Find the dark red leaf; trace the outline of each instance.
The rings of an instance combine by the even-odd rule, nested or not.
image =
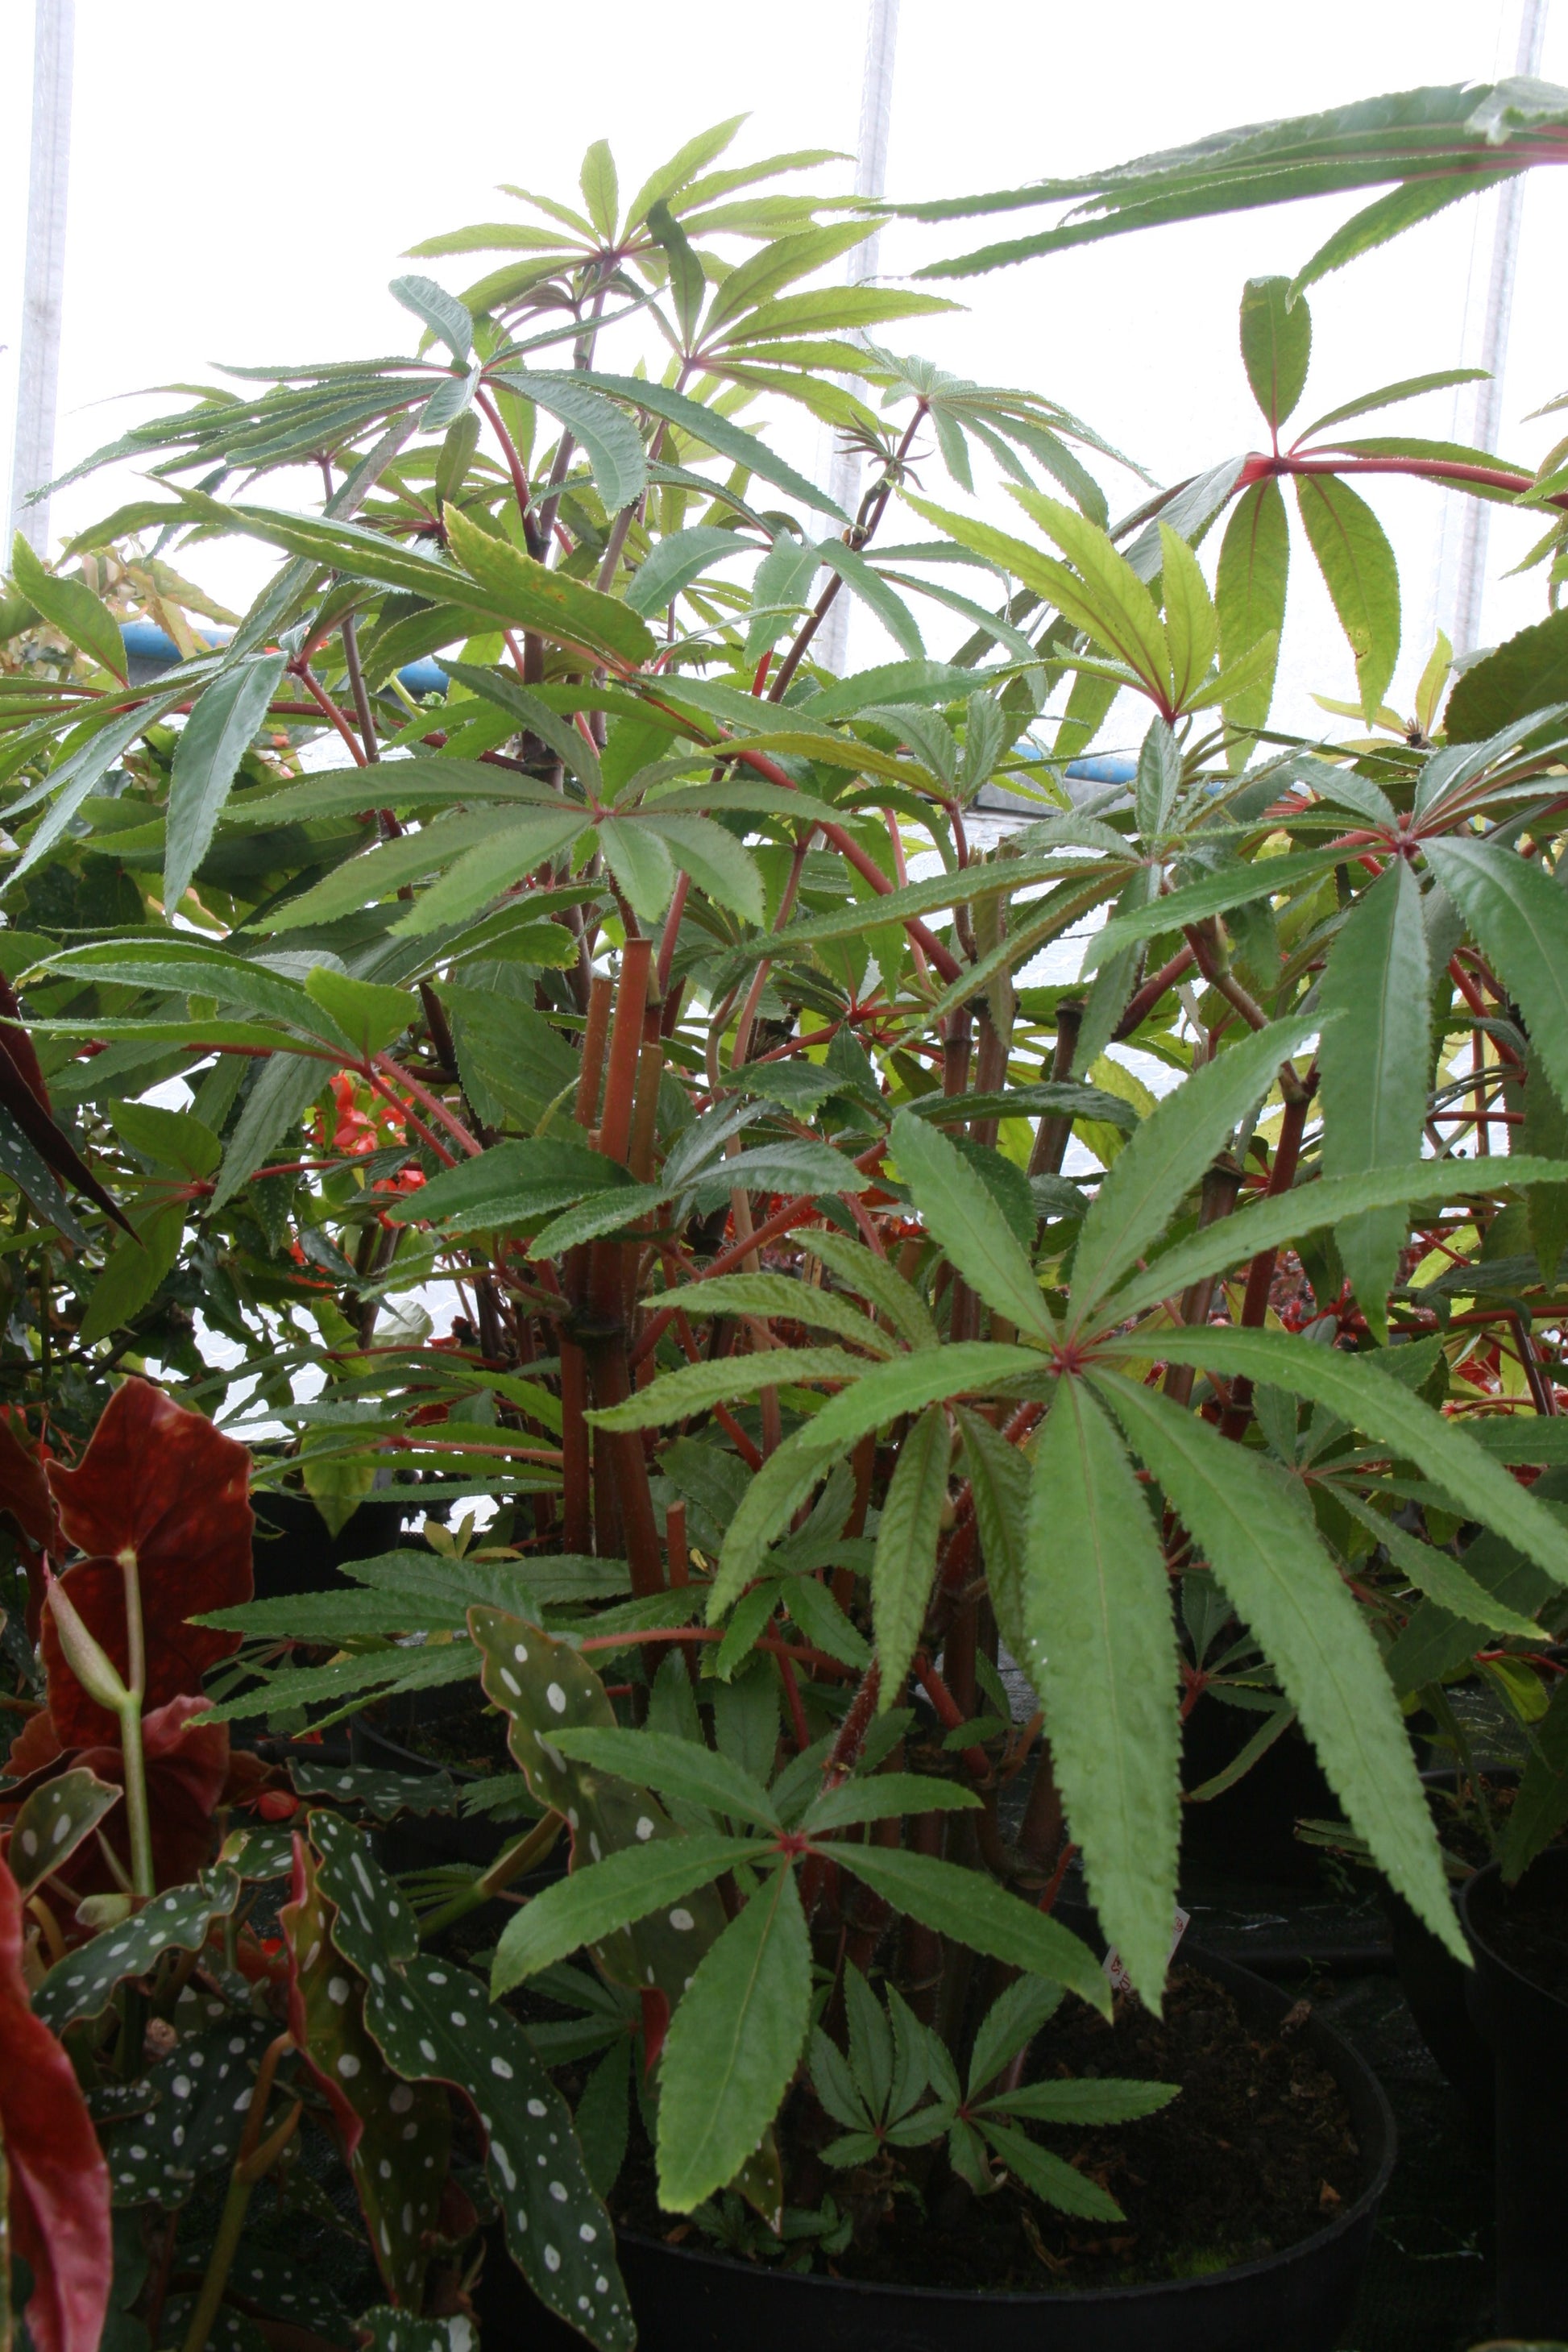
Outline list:
[[[35,2288],[25,2315],[37,2352],[97,2352],[107,2310],[113,2269],[110,2179],[73,2068],[61,2044],[32,2011],[21,1965],[24,1915],[20,1892],[8,1867],[0,1862],[0,2123],[9,2179],[9,2209],[14,2246],[32,2270]]]
[[[39,1637],[44,1593],[43,1553],[58,1554],[62,1544],[56,1508],[42,1463],[26,1437],[26,1423],[21,1422],[21,1436],[9,1413],[0,1414],[0,1510],[11,1516],[22,1538],[21,1560],[27,1580],[26,1631],[35,1644]]]
[[[77,1469],[49,1464],[47,1475],[67,1540],[88,1555],[60,1580],[79,1615],[122,1674],[128,1672],[123,1561],[129,1554],[139,1570],[146,1664],[145,1707],[155,1710],[178,1695],[200,1693],[204,1671],[237,1649],[240,1636],[191,1626],[189,1617],[247,1601],[253,1592],[247,1449],[144,1381],[130,1379],[112,1397]],[[42,1633],[51,1711],[63,1745],[112,1742],[119,1736],[114,1717],[84,1692],[63,1657],[52,1613],[46,1612]]]
[[[55,1118],[32,1039],[19,1022],[19,1005],[8,981],[0,973],[0,1101],[58,1180],[87,1194],[129,1234],[133,1230],[120,1207],[84,1160]]]
[[[22,1025],[20,1004],[14,989],[5,972],[0,973],[0,1043],[46,1113],[53,1117],[52,1106],[37,1055],[28,1031]]]
[[[155,1882],[160,1890],[186,1883],[214,1857],[213,1814],[229,1790],[230,1757],[227,1726],[191,1724],[207,1704],[200,1697],[183,1694],[143,1719],[142,1735]],[[5,1817],[54,1770],[85,1766],[104,1782],[122,1788],[125,1766],[118,1738],[99,1744],[63,1748],[48,1711],[30,1717],[10,1750],[5,1770],[18,1782],[5,1808]],[[120,1884],[95,1839],[80,1848],[57,1875],[77,1898],[114,1890]],[[98,1831],[128,1872],[131,1859],[124,1810],[116,1808]]]

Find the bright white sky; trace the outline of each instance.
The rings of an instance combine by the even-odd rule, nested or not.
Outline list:
[[[122,390],[199,377],[211,362],[328,359],[411,348],[411,323],[384,291],[407,244],[433,231],[510,213],[495,184],[509,178],[570,198],[587,141],[609,136],[627,190],[697,128],[749,107],[737,155],[856,141],[864,16],[848,0],[797,0],[787,12],[735,0],[697,37],[667,36],[634,0],[552,11],[475,0],[444,16],[409,0],[278,0],[265,15],[226,5],[180,18],[78,0],[75,133],[58,452],[62,467],[146,409],[105,404]],[[1094,168],[1226,126],[1429,81],[1486,79],[1512,68],[1518,0],[1317,0],[1310,12],[1261,7],[1257,0],[1105,0],[1087,10],[1017,0],[903,0],[889,173],[893,196],[949,194]],[[1237,356],[1236,306],[1246,276],[1296,269],[1353,204],[1341,199],[1113,241],[954,288],[967,311],[912,325],[900,340],[964,374],[1048,391],[1169,480],[1256,443],[1259,429]],[[1466,205],[1313,291],[1317,353],[1302,417],[1385,382],[1474,357],[1489,249],[1489,214]],[[1529,184],[1504,414],[1504,450],[1535,457],[1554,439],[1557,420],[1522,425],[1523,415],[1568,385],[1558,327],[1568,174],[1542,171]],[[0,0],[0,446],[8,456],[25,218],[32,11],[25,0]],[[1402,556],[1407,615],[1394,699],[1406,703],[1435,625],[1447,493],[1382,483],[1371,494]],[[1349,695],[1352,667],[1300,541],[1279,718],[1311,725],[1310,689]],[[1494,509],[1484,637],[1493,641],[1542,611],[1541,578],[1502,583],[1537,526]],[[884,271],[1025,225],[894,227],[884,238]],[[131,486],[97,480],[56,501],[57,535],[101,511]],[[1468,418],[1443,394],[1403,412],[1414,432],[1464,436]],[[202,574],[232,600],[248,593],[250,556],[205,551]],[[1548,31],[1543,77],[1568,82],[1568,6]]]

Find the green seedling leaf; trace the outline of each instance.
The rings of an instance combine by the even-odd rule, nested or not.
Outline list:
[[[1068,1988],[1103,2013],[1110,2013],[1110,1983],[1088,1946],[1058,1922],[978,1873],[914,1852],[840,1842],[833,1847],[834,1859],[907,1916],[973,1949]]]
[[[660,2202],[670,2210],[688,2211],[725,2185],[758,2153],[795,2072],[808,2027],[812,1984],[811,1944],[793,1868],[785,1862],[769,1873],[699,1964],[672,2020],[660,2066],[658,2151]]]

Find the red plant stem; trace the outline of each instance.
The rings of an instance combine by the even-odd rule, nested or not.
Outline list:
[[[937,1670],[922,1654],[917,1654],[913,1669],[916,1677],[945,1727],[950,1731],[959,1728],[967,1719]],[[973,1778],[988,1782],[993,1777],[990,1760],[982,1748],[973,1745],[962,1751],[966,1768]]]
[[[450,1112],[441,1099],[414,1078],[404,1066],[397,1063],[386,1053],[377,1053],[372,1058],[376,1068],[405,1088],[436,1118],[439,1119],[465,1152],[470,1156],[480,1156],[483,1148],[462,1121]]]
[[[792,1731],[798,1753],[805,1753],[811,1744],[810,1734],[805,1717],[798,1681],[792,1658],[783,1651],[777,1654],[779,1671],[790,1716]]]
[[[356,764],[362,767],[367,764],[365,754],[353,728],[346,717],[321,686],[306,662],[296,667],[294,673],[300,677],[314,703],[344,740]]]
[[[1316,1084],[1314,1077],[1289,1091],[1266,1195],[1273,1198],[1288,1191],[1294,1181],[1307,1116]],[[1279,1252],[1277,1247],[1258,1251],[1250,1265],[1241,1319],[1243,1328],[1262,1328],[1265,1320]],[[1252,1383],[1245,1379],[1237,1380],[1221,1420],[1221,1434],[1239,1440],[1251,1416]]]
[[[879,523],[902,466],[927,412],[924,400],[919,402],[880,485],[872,491],[861,509],[865,521],[858,520],[843,536],[845,543],[857,550],[868,543]],[[801,628],[779,668],[768,698],[774,703],[781,701],[805,651],[841,588],[841,576],[836,573]]]
[[[562,1402],[563,1406],[563,1541],[567,1553],[587,1555],[591,1547],[590,1494],[591,1468],[588,1426],[585,1418],[588,1401],[584,1351],[563,1333],[560,1342]]]
[[[444,1167],[449,1168],[458,1164],[452,1154],[444,1147],[414,1111],[404,1103],[389,1085],[372,1070],[367,1075],[369,1083],[374,1090],[395,1108],[407,1126],[412,1127],[421,1139],[441,1161]]]
[[[748,1236],[743,1237],[691,1276],[694,1282],[708,1280],[735,1268],[752,1250],[758,1250],[800,1224],[819,1221],[823,1213],[814,1194],[795,1196]],[[640,1363],[658,1344],[677,1310],[669,1306],[654,1315],[633,1351],[633,1365]],[[863,1172],[869,1172],[883,1158],[887,1145],[880,1139],[858,1157],[854,1165]]]
[[[670,970],[689,888],[690,876],[683,870],[678,874],[674,891],[661,936],[657,968],[657,992],[661,1002],[668,993]]]
[[[599,1148],[606,1157],[625,1163],[629,1147],[638,1059],[642,1042],[642,1025],[651,965],[651,942],[646,939],[627,940],[623,953],[608,1056]]]
[[[1040,1896],[1037,1907],[1042,1913],[1048,1914],[1053,1911],[1068,1870],[1079,1852],[1078,1845],[1069,1840],[1063,1847],[1055,1869]]]
[[[476,391],[475,400],[495,434],[502,452],[517,500],[520,519],[526,520],[531,500],[530,485],[519,454],[492,396],[485,387],[481,386]]]
[[[584,1129],[593,1129],[596,1114],[615,983],[606,975],[595,974],[591,982],[574,1114],[577,1125]]]
[[[1194,961],[1192,948],[1185,945],[1156,973],[1143,983],[1131,1000],[1114,1033],[1115,1039],[1119,1041],[1132,1034],[1166,992],[1180,980]]]

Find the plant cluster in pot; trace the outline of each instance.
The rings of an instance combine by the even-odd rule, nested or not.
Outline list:
[[[542,2325],[521,2287],[602,2351],[816,2327],[921,2343],[973,2321],[1070,2343],[1324,2351],[1346,2324],[1392,2149],[1386,2108],[1361,2062],[1300,2006],[1173,1940],[1184,1717],[1216,1691],[1258,1720],[1219,1779],[1300,1734],[1372,1859],[1445,1949],[1465,1951],[1406,1728],[1392,1659],[1431,1608],[1528,1712],[1568,1538],[1523,1475],[1555,1460],[1555,1272],[1568,1193],[1568,904],[1556,880],[1563,709],[1542,692],[1556,617],[1449,681],[1439,644],[1408,722],[1383,710],[1399,641],[1397,570],[1353,473],[1393,469],[1488,496],[1531,488],[1462,454],[1345,444],[1334,428],[1414,389],[1384,386],[1281,446],[1310,357],[1300,283],[1249,283],[1240,342],[1270,447],[1152,494],[1114,529],[1095,467],[1123,462],[1058,402],[973,384],[850,335],[920,317],[935,297],[825,278],[871,217],[780,184],[811,157],[720,170],[734,125],[693,141],[626,205],[602,143],[584,158],[581,202],[430,243],[505,257],[460,299],[425,276],[395,282],[424,338],[418,357],[266,374],[126,436],[160,486],[47,565],[18,550],[0,679],[14,997],[0,1005],[0,1143],[16,1266],[0,1354],[22,1412],[0,1450],[18,1602],[43,1639],[5,1648],[18,1715],[0,1902],[0,2029],[68,2098],[76,2235],[50,2239],[33,2109],[0,2103],[40,2352],[94,2352],[110,2308],[188,2352],[260,2323],[420,2352]],[[483,1788],[526,1817],[489,1856],[392,1876],[369,1826],[476,1801],[449,1777],[308,1754],[345,1717],[445,1692],[486,1708],[509,1753]],[[341,1561],[330,1590],[252,1599],[243,1434],[279,1423],[311,1496],[496,1507],[485,1529]],[[1355,657],[1359,735],[1307,748],[1268,728],[1290,555],[1284,476]],[[222,618],[167,560],[183,535],[246,537],[285,559],[226,646],[203,648],[190,616]],[[871,461],[849,517],[735,414],[757,394],[800,401]],[[1166,212],[1260,200],[1242,135],[1134,170]],[[1131,786],[1085,807],[1060,777],[1129,696],[1142,701]],[[875,614],[899,656],[837,678],[815,658],[838,594]],[[131,687],[119,618],[150,609],[177,620],[175,664]],[[1382,101],[1361,120],[1353,172],[1397,179],[1400,114]],[[1033,988],[1033,958],[1100,913],[1074,988]],[[1465,169],[1475,94],[1436,93],[1440,168]],[[993,782],[1039,813],[987,847],[970,813]],[[1330,185],[1348,170],[1334,122],[1281,131]],[[227,1756],[227,1723],[294,1734],[286,1764]],[[258,479],[310,462],[314,503],[265,504]],[[1112,1045],[1152,1055],[1173,1080],[1156,1101]],[[422,1303],[440,1277],[464,1311],[437,1337]],[[404,674],[437,652],[447,691],[421,703]],[[927,649],[933,612],[973,632],[947,660]],[[1001,1674],[1010,1656],[1038,1701],[1015,1724]],[[1455,1537],[1472,1523],[1508,1551],[1503,1570]],[[184,1075],[187,1111],[137,1098]],[[1059,1906],[1076,1858],[1091,1911]],[[1223,520],[1212,586],[1194,549]]]

